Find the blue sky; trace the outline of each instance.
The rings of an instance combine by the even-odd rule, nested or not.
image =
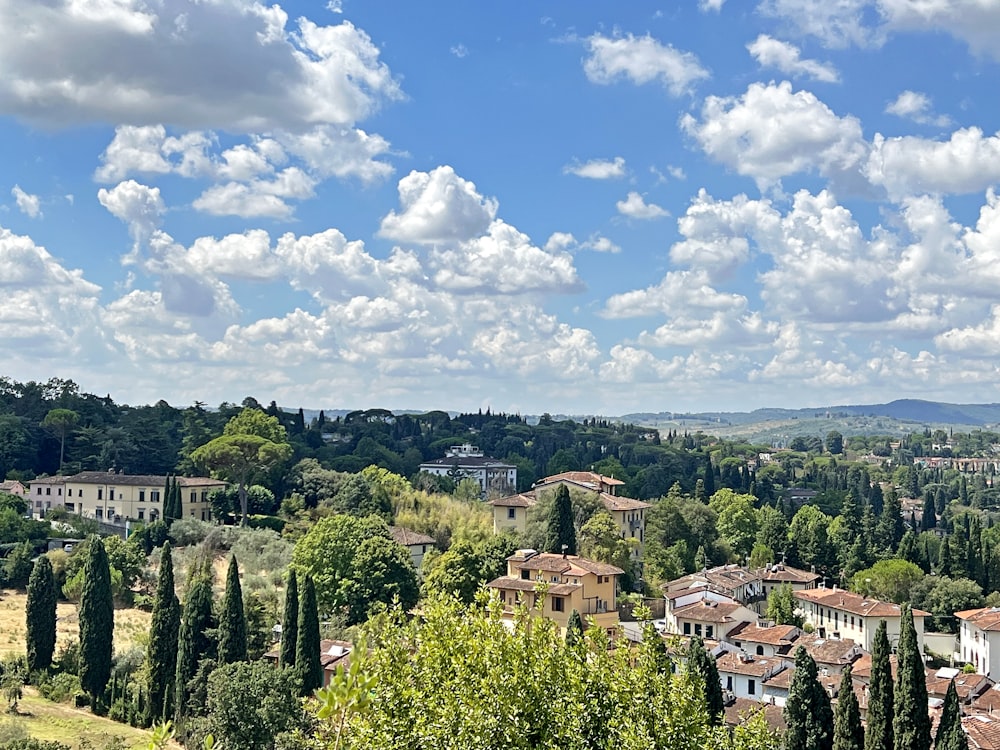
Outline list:
[[[1000,0],[693,0],[677,3],[286,2],[269,5],[243,0],[0,0],[0,328],[5,374],[19,380],[64,377],[128,403],[273,400],[286,407],[433,409],[603,414],[863,403],[909,397],[964,402],[998,401],[1000,338],[1000,113],[996,91],[1000,44]]]

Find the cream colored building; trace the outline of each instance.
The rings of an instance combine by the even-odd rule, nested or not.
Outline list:
[[[35,515],[42,515],[51,508],[60,507],[83,516],[114,524],[124,524],[126,520],[148,522],[163,519],[163,495],[167,477],[152,475],[129,475],[113,472],[84,471],[75,475],[50,477],[33,480],[29,483],[29,497]],[[225,481],[202,477],[177,477],[182,502],[183,518],[191,517],[206,521],[211,520],[211,509],[208,499],[211,492],[228,487]]]
[[[571,613],[575,609],[582,617],[586,627],[593,626],[604,628],[614,636],[619,620],[616,604],[618,577],[624,572],[615,566],[586,559],[578,556],[543,553],[524,548],[508,558],[508,574],[489,582],[488,587],[496,592],[504,606],[504,618],[513,620],[518,604],[526,605],[533,614],[553,621],[564,631]]]
[[[420,573],[425,554],[435,547],[436,541],[433,537],[400,526],[390,526],[389,530],[393,540],[408,550],[414,568]]]
[[[880,621],[885,619],[888,639],[894,647],[898,642],[901,626],[901,613],[900,606],[834,587],[830,589],[821,587],[795,591],[794,596],[797,601],[796,611],[813,627],[820,638],[851,639],[866,651],[871,651],[876,630]],[[921,652],[923,648],[924,618],[929,613],[913,608],[913,620]]]

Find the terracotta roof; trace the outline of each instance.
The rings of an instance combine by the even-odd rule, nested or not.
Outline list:
[[[759,569],[755,571],[762,581],[772,583],[776,582],[785,583],[812,583],[817,581],[821,578],[819,574],[795,568],[781,564],[777,564],[771,566]]]
[[[766,689],[781,691],[787,691],[790,687],[791,682],[794,677],[795,670],[794,666],[789,665],[788,667],[764,682],[762,686]],[[836,695],[839,690],[839,685],[841,681],[841,675],[827,675],[819,674],[817,679],[823,686],[829,695]]]
[[[979,715],[962,717],[962,726],[966,732],[970,747],[980,750],[1000,750],[1000,722],[990,717]]]
[[[349,657],[354,647],[352,643],[346,641],[322,639],[320,643],[320,661],[325,670],[333,670],[338,664],[343,664],[346,668],[349,664]],[[280,659],[279,647],[277,647],[264,654],[264,658],[276,662]]]
[[[621,512],[645,509],[653,506],[649,503],[630,498],[612,495],[606,492],[597,492],[599,500],[609,512]],[[534,490],[487,501],[491,505],[497,507],[533,507],[538,501]],[[581,485],[582,488],[588,491],[596,491],[596,488]],[[536,484],[536,489],[545,489],[545,487]]]
[[[537,499],[531,494],[520,493],[518,494],[489,500],[486,504],[496,507],[532,507],[537,503]]]
[[[755,572],[734,564],[717,567],[686,575],[664,584],[662,588],[666,591],[673,591],[679,588],[689,588],[700,581],[723,591],[734,591],[744,585],[761,580]]]
[[[736,652],[727,652],[716,659],[716,665],[719,672],[723,672],[753,676],[764,678],[785,668],[785,664],[779,657],[756,657]]]
[[[787,728],[784,718],[782,709],[776,705],[761,703],[745,698],[737,698],[724,709],[726,725],[735,726],[743,723],[756,712],[762,712],[766,721],[771,728],[782,732]]]
[[[799,590],[794,592],[794,597],[800,600],[816,603],[826,607],[837,609],[865,617],[900,617],[900,605],[890,603],[867,597],[838,588],[827,589],[823,588]],[[930,613],[917,609],[913,609],[913,616],[918,617],[925,617]]]
[[[51,477],[40,477],[30,480],[29,484],[33,485],[36,484],[64,484],[68,477],[63,476],[53,476]]]
[[[973,700],[971,706],[973,709],[989,713],[1000,711],[1000,690],[996,685],[990,689],[986,690]]]
[[[53,484],[60,483],[93,484],[121,486],[163,487],[167,479],[166,475],[130,475],[113,472],[85,471],[70,476],[52,477],[32,481],[32,483],[40,483]],[[212,486],[226,486],[226,481],[203,477],[182,477],[178,476],[177,481],[179,487]]]
[[[703,622],[721,623],[734,620],[731,615],[743,606],[737,603],[716,602],[705,599],[674,609],[672,615],[678,619],[696,620]]]
[[[970,622],[982,631],[1000,631],[1000,608],[985,608],[980,608],[956,612],[955,615],[958,619]]]
[[[493,580],[486,585],[490,588],[528,592],[535,591],[540,584],[545,582],[522,579],[517,577],[509,576],[503,576]],[[582,584],[568,584],[548,583],[547,588],[547,593],[560,596],[566,596],[571,595],[582,588]]]
[[[597,575],[620,575],[625,572],[621,569],[612,565],[590,560],[579,556],[548,553],[536,553],[523,560],[522,550],[506,559],[515,564],[520,570],[537,570],[549,572],[557,572],[572,575],[581,575],[587,572]]]
[[[608,486],[623,486],[625,482],[612,477],[593,472],[585,471],[570,471],[546,477],[536,482],[536,485],[541,485],[558,482],[562,480],[565,480],[581,484],[604,484]]]
[[[852,676],[855,680],[859,680],[866,683],[870,681],[872,665],[872,657],[870,653],[863,651],[861,657],[856,660],[852,665]],[[897,669],[897,658],[895,654],[890,654],[889,658],[891,675],[896,679]]]
[[[926,669],[926,683],[928,695],[932,697],[938,697],[943,699],[947,691],[948,684],[953,681],[959,698],[962,702],[967,702],[987,689],[989,682],[985,675],[972,673],[968,674],[960,671],[953,677],[945,670],[944,675],[939,675],[939,670],[931,669]]]
[[[417,545],[436,544],[436,540],[432,537],[403,527],[395,526],[390,526],[389,529],[390,534],[394,541],[404,546]]]
[[[860,650],[857,644],[852,639],[829,639],[815,638],[799,640],[796,645],[804,647],[817,664],[842,665],[852,663],[858,658]]]
[[[734,631],[729,632],[727,639],[731,641],[744,641],[750,643],[757,643],[777,646],[782,645],[789,645],[802,635],[802,631],[794,625],[779,625],[767,627],[762,627],[755,623],[746,623]]]
[[[620,512],[636,510],[640,510],[652,507],[650,503],[626,497],[613,495],[605,492],[599,492],[600,500],[607,510],[613,512]]]

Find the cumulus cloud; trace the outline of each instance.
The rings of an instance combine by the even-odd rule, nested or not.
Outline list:
[[[839,74],[833,65],[810,59],[803,59],[799,48],[791,44],[761,33],[755,41],[747,45],[748,51],[761,67],[777,69],[782,73],[796,78],[802,76],[826,83],[835,83],[839,81]]]
[[[231,182],[209,188],[191,204],[197,210],[216,215],[234,215],[244,217],[269,217],[279,219],[287,218],[294,212],[286,199],[301,200],[312,197],[316,181],[297,167],[288,167],[270,179],[253,179],[246,183]]]
[[[937,32],[944,31],[965,42],[974,53],[1000,59],[1000,5],[994,2],[979,0],[927,0],[921,3],[910,0],[878,0],[878,10],[892,29],[904,31],[922,31]]]
[[[160,225],[166,209],[159,188],[146,186],[133,180],[128,180],[120,183],[111,189],[101,188],[98,192],[98,200],[109,212],[128,226],[130,233],[137,244],[146,241]]]
[[[708,97],[703,106],[700,120],[688,114],[681,119],[682,129],[697,141],[707,155],[742,174],[752,177],[760,184],[769,185],[792,173],[816,171],[827,178],[856,170],[867,150],[862,134],[860,122],[853,116],[839,117],[812,93],[804,90],[793,92],[790,82],[776,84],[752,83],[741,97]]]
[[[903,118],[912,120],[920,124],[926,124],[944,127],[950,123],[950,118],[945,115],[934,115],[930,98],[925,93],[903,90],[895,100],[887,105],[885,112]]]
[[[695,83],[711,76],[694,54],[678,50],[671,45],[665,45],[650,36],[638,37],[631,34],[611,37],[600,34],[595,34],[586,39],[589,55],[584,61],[584,71],[590,81],[599,84],[609,84],[624,78],[637,85],[658,81],[674,96],[679,96],[690,91]]]
[[[699,0],[699,9],[703,12],[707,12],[711,11],[716,13],[720,12],[725,0]]]
[[[564,167],[562,172],[585,178],[601,180],[622,178],[626,173],[624,157],[616,157],[612,160],[595,159],[582,163],[575,163]]]
[[[25,192],[19,185],[15,184],[10,193],[14,198],[18,209],[24,214],[30,218],[38,218],[42,215],[39,196]]]
[[[619,213],[630,218],[646,220],[653,219],[662,218],[670,215],[667,210],[653,203],[647,203],[641,194],[634,191],[630,191],[625,199],[617,202],[616,206]]]
[[[142,3],[86,3],[58,0],[51,3],[0,3],[0,110],[22,118],[59,126],[88,122],[127,122],[137,125],[168,123],[187,128],[218,128],[240,132],[259,132],[273,128],[297,129],[318,124],[351,125],[372,113],[383,102],[400,98],[402,91],[367,34],[347,21],[322,27],[302,17],[290,28],[285,10],[257,2],[201,2],[186,0],[161,6]],[[219,60],[239,60],[239,65],[220,65]],[[45,50],[60,50],[58,55],[45,54]]]
[[[762,0],[757,8],[762,14],[783,20],[788,26],[789,31],[799,35],[816,37],[829,47],[866,46],[877,41],[876,33],[864,23],[864,13],[871,0]]]

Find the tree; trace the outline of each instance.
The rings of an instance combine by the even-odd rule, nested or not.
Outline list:
[[[961,712],[957,693],[953,679],[948,686],[935,739],[934,750],[968,750],[968,740],[961,724]]]
[[[65,441],[67,436],[79,422],[79,413],[70,409],[60,408],[56,408],[49,411],[41,423],[43,427],[52,432],[60,439],[60,449],[59,470],[63,467],[65,451]]]
[[[456,596],[465,603],[471,603],[483,582],[482,573],[483,566],[481,556],[477,554],[472,544],[464,539],[453,544],[450,549],[439,557],[432,568],[426,575],[424,581],[424,591]]]
[[[877,561],[872,567],[857,572],[852,578],[851,588],[861,594],[897,603],[909,600],[911,588],[924,577],[923,571],[912,562],[895,558]]]
[[[247,640],[246,621],[237,560],[235,555],[232,555],[229,564],[224,595],[221,608],[218,631],[218,655],[220,662],[225,664],[247,660]]]
[[[306,575],[297,620],[297,633],[295,662],[301,683],[302,694],[307,695],[323,685],[323,670],[320,660],[320,638],[319,621],[315,588],[311,577]]]
[[[417,603],[419,592],[416,573],[408,550],[393,540],[378,536],[366,540],[359,546],[353,561],[351,577],[344,589],[348,607],[348,623],[355,624],[364,622],[377,604],[398,606],[406,612]]]
[[[29,673],[48,669],[51,664],[56,642],[56,617],[57,595],[51,562],[47,555],[41,555],[35,564],[31,574],[27,591],[26,620],[27,663]]]
[[[897,681],[895,692],[893,729],[895,750],[931,750],[931,726],[927,708],[926,676],[914,625],[912,611],[907,604],[901,607],[901,629],[897,651]]]
[[[828,695],[817,679],[818,671],[815,662],[803,646],[799,646],[795,654],[795,671],[789,689],[788,699],[784,708],[784,715],[787,726],[785,737],[785,750],[833,750],[833,714]]]
[[[237,483],[241,514],[241,523],[246,525],[248,513],[247,487],[257,474],[271,469],[289,459],[292,454],[292,447],[286,440],[285,430],[276,418],[254,409],[245,409],[226,424],[223,435],[196,449],[191,455],[191,459],[197,466],[204,466],[230,481]]]
[[[148,678],[146,697],[146,718],[148,723],[168,720],[173,714],[173,697],[177,658],[178,634],[180,623],[180,604],[175,592],[171,545],[168,541],[163,546],[160,558],[160,567],[152,613],[146,659]]]
[[[112,662],[112,644],[114,625],[114,610],[111,580],[111,568],[103,542],[99,537],[92,537],[89,544],[88,555],[84,568],[83,583],[79,607],[80,653],[80,677],[81,687],[90,697],[92,706],[96,706],[102,701],[105,688],[110,677]]]
[[[545,548],[547,552],[559,554],[563,553],[576,555],[576,535],[573,516],[573,510],[568,487],[561,483],[557,490],[554,503],[547,521],[547,530]]]
[[[276,669],[264,661],[251,662],[238,662],[221,666],[214,671],[208,679],[207,692],[207,724],[212,727],[215,736],[224,749],[270,750],[276,746],[276,736],[299,728],[302,713],[299,705],[297,679],[292,669]]]
[[[575,646],[583,642],[585,630],[581,616],[578,610],[574,608],[571,612],[567,622],[565,637],[565,641],[568,646]]]
[[[174,694],[175,712],[179,720],[189,714],[188,698],[190,694],[189,685],[197,673],[199,664],[212,654],[213,644],[209,632],[215,625],[212,612],[212,586],[210,577],[204,573],[197,573],[191,583],[185,598],[178,640],[177,668]]]
[[[751,550],[758,531],[758,518],[753,506],[756,499],[753,495],[739,494],[728,488],[724,488],[714,492],[709,501],[709,506],[717,512],[719,534],[740,561],[745,561]]]
[[[722,693],[721,683],[714,657],[707,652],[700,637],[695,636],[690,642],[687,663],[689,671],[698,676],[704,687],[705,704],[710,724],[715,725],[721,725],[724,712],[724,701]]]
[[[635,540],[622,538],[621,529],[609,512],[603,511],[596,513],[582,526],[580,534],[580,553],[587,558],[612,565],[628,571],[631,567],[631,557]]]
[[[843,453],[843,435],[839,432],[835,430],[831,430],[826,437],[826,448],[828,452],[834,455],[839,455]]]
[[[796,603],[791,585],[786,583],[772,589],[768,597],[766,616],[769,620],[773,620],[776,625],[793,625],[800,628],[803,623],[803,618],[795,613]]]
[[[834,719],[833,750],[864,750],[865,744],[864,730],[862,726],[859,705],[853,687],[851,666],[849,664],[844,670],[839,689],[838,698]]]
[[[885,620],[880,620],[874,637],[872,651],[872,662],[867,717],[867,730],[865,736],[865,750],[887,750],[894,747],[893,723],[894,701],[893,681],[890,662],[890,648]]]
[[[282,622],[279,663],[280,667],[294,667],[296,662],[297,624],[299,604],[298,597],[297,577],[294,569],[290,569],[287,574],[284,606]]]

